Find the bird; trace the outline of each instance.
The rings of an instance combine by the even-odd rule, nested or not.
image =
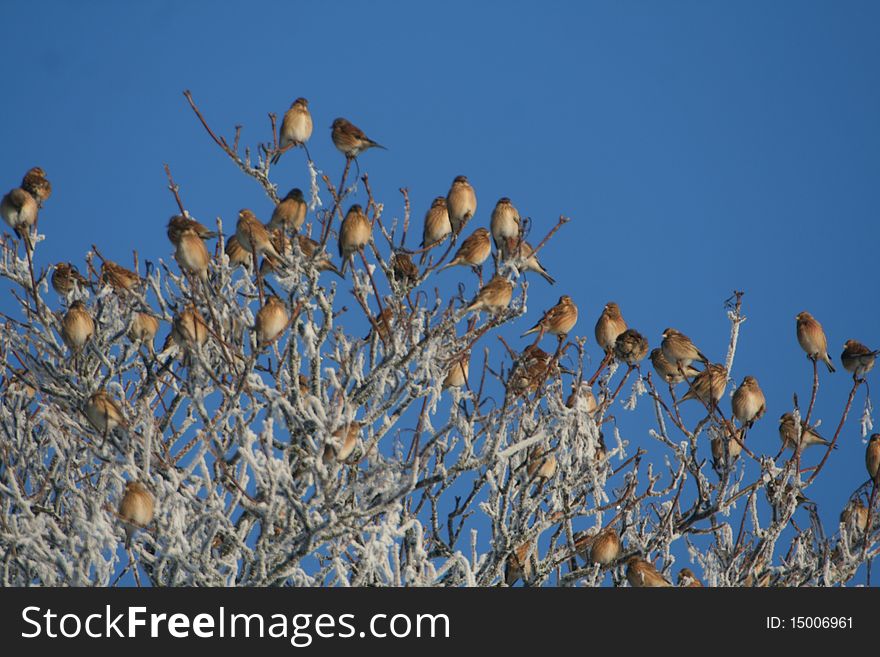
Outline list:
[[[797,431],[793,414],[788,412],[780,416],[779,432],[780,438],[783,443],[783,447],[793,449],[797,444]],[[801,424],[801,433],[800,440],[803,447],[808,447],[814,445],[819,445],[830,446],[830,442],[826,440],[817,433],[813,427],[809,427],[802,419]]]
[[[8,192],[0,201],[0,215],[4,220],[26,244],[27,249],[31,248],[29,233],[31,227],[36,223],[38,216],[38,204],[31,194],[21,188],[15,188]]]
[[[189,306],[173,318],[172,329],[169,338],[178,346],[187,349],[204,345],[207,340],[208,334],[208,328],[204,319],[194,306]]]
[[[597,344],[607,353],[612,353],[618,336],[624,332],[628,328],[617,303],[610,301],[605,305],[602,313],[596,323],[594,332]]]
[[[579,384],[573,384],[571,393],[566,401],[566,407],[571,409],[579,407],[583,403],[583,409],[588,415],[592,416],[598,408],[596,399],[591,387],[588,382],[583,381]]]
[[[128,335],[133,342],[142,342],[146,344],[150,353],[153,353],[153,342],[158,331],[159,327],[159,320],[151,314],[143,312],[136,312],[132,319],[132,323],[129,329]]]
[[[394,312],[390,306],[387,306],[373,318],[374,324],[367,337],[368,340],[375,332],[383,342],[387,344],[391,339],[392,331],[395,319]]]
[[[874,367],[876,356],[880,354],[880,350],[872,350],[863,344],[855,340],[850,339],[846,341],[843,351],[840,358],[844,368],[848,371],[853,373],[854,379],[862,377]]]
[[[127,550],[130,546],[132,537],[137,530],[145,527],[151,523],[154,517],[155,509],[155,502],[153,497],[146,485],[138,480],[126,483],[125,491],[118,508],[118,515],[124,526],[126,533],[125,546]]]
[[[869,475],[875,486],[880,486],[880,433],[875,433],[870,437],[866,452],[866,467]]]
[[[325,464],[335,461],[343,461],[349,457],[356,446],[358,437],[363,426],[362,422],[353,422],[335,430],[332,434],[332,439],[325,444],[322,459]]]
[[[297,236],[298,238],[298,245],[302,254],[312,262],[318,271],[330,271],[334,273],[339,277],[344,278],[342,273],[331,261],[329,256],[323,251],[317,256],[315,254],[319,247],[319,243],[301,234]]]
[[[576,305],[568,295],[562,295],[555,306],[545,312],[542,318],[531,328],[522,334],[521,338],[532,333],[540,332],[540,335],[547,333],[559,336],[561,339],[568,334],[577,322],[578,312]]]
[[[289,109],[285,112],[279,133],[279,151],[272,157],[272,165],[277,164],[283,152],[290,148],[305,144],[311,136],[313,129],[313,123],[306,98],[301,97],[294,100]]]
[[[208,279],[208,268],[210,261],[210,255],[204,242],[195,229],[188,228],[174,235],[177,237],[175,257],[182,271],[196,277],[206,283]]]
[[[694,344],[691,339],[675,329],[671,328],[667,328],[662,333],[663,339],[661,343],[661,347],[664,357],[675,367],[681,366],[683,370],[695,360],[701,360],[705,365],[709,365],[709,360]]]
[[[187,216],[181,215],[174,215],[169,220],[167,227],[167,236],[170,242],[176,246],[180,238],[181,233],[188,229],[193,230],[202,239],[211,239],[217,236],[216,232],[210,230],[205,226],[199,222]]]
[[[53,288],[59,295],[66,296],[78,285],[84,287],[88,287],[88,281],[79,272],[74,264],[62,262],[60,262],[55,265],[51,278],[51,284]]]
[[[710,445],[713,457],[716,464],[720,464],[725,463],[725,444],[726,442],[727,454],[731,462],[739,458],[742,451],[742,444],[736,439],[731,437],[723,438],[716,437],[711,439]]]
[[[136,273],[123,267],[112,261],[106,260],[102,264],[100,276],[101,285],[109,285],[117,292],[124,290],[128,291],[140,286],[144,280]]]
[[[743,425],[747,425],[750,429],[755,420],[759,419],[764,415],[766,408],[766,400],[757,380],[751,376],[746,376],[731,398],[731,403],[733,415]]]
[[[490,222],[490,229],[497,249],[501,250],[507,239],[512,238],[520,239],[521,220],[517,209],[512,205],[511,200],[507,197],[501,197],[492,212]]]
[[[52,190],[52,186],[43,169],[39,167],[33,167],[26,172],[22,180],[21,187],[33,197],[39,207],[51,196]]]
[[[532,565],[529,557],[534,547],[532,540],[527,540],[516,547],[508,556],[505,562],[505,583],[509,586],[513,586],[517,580],[522,579],[524,583],[531,579],[532,573]]]
[[[797,340],[811,361],[821,360],[825,363],[830,373],[836,372],[827,350],[827,339],[820,323],[808,311],[802,311],[796,315]]]
[[[529,481],[536,480],[541,480],[545,481],[550,479],[555,475],[557,468],[557,460],[555,455],[550,450],[536,444],[529,452],[527,463],[527,476]]]
[[[298,188],[293,188],[288,193],[276,206],[266,228],[271,231],[277,229],[299,231],[304,224],[307,212],[307,205],[302,190]]]
[[[648,342],[644,336],[634,329],[630,328],[619,335],[616,340],[614,348],[614,356],[628,365],[633,366],[637,364],[647,356],[649,348]]]
[[[89,421],[98,432],[105,435],[113,432],[117,427],[128,428],[128,424],[117,401],[103,389],[99,389],[90,396],[85,407],[85,413]]]
[[[391,268],[395,278],[399,282],[408,285],[412,285],[416,283],[419,277],[419,270],[408,253],[398,252],[393,254],[391,261]]]
[[[280,298],[274,295],[270,295],[266,300],[264,305],[257,313],[255,320],[255,328],[258,346],[262,347],[272,342],[281,335],[286,328],[289,321],[289,317],[286,306]]]
[[[226,243],[224,251],[229,260],[229,265],[233,267],[241,266],[248,267],[252,262],[252,255],[241,246],[236,235],[231,235]]]
[[[239,213],[236,229],[236,235],[237,241],[244,250],[251,254],[253,258],[257,258],[261,255],[268,255],[282,262],[286,261],[278,252],[272,242],[270,233],[250,209],[242,209]]]
[[[270,237],[273,246],[278,253],[285,257],[292,252],[292,243],[282,228],[277,228],[270,231]],[[260,272],[262,276],[266,276],[271,273],[275,273],[280,263],[269,256],[265,256],[260,267]]]
[[[453,361],[449,368],[442,384],[442,389],[447,389],[453,387],[461,387],[466,386],[469,372],[469,353],[465,353],[464,355]]]
[[[363,131],[345,118],[336,118],[332,124],[332,140],[337,149],[345,155],[349,159],[358,157],[361,153],[370,148],[378,148],[388,150],[384,146],[367,137]]]
[[[558,365],[550,354],[539,348],[535,343],[526,347],[513,364],[506,385],[507,393],[517,395],[536,392],[540,386],[548,377],[557,375],[560,371]]]
[[[706,368],[695,377],[690,388],[682,398],[681,402],[691,399],[698,399],[708,406],[716,404],[720,401],[727,384],[727,372],[725,367],[720,364],[709,364]]]
[[[338,240],[339,252],[343,262],[341,271],[344,275],[349,260],[352,255],[368,244],[371,238],[372,225],[359,204],[353,204],[348,210],[340,228]]]
[[[531,245],[527,242],[516,237],[517,238],[508,238],[503,242],[502,257],[505,261],[510,260],[522,263],[517,267],[523,271],[532,271],[539,274],[552,285],[557,281],[550,275],[539,261]]]
[[[631,587],[671,587],[672,585],[660,574],[652,563],[638,556],[632,556],[627,561],[627,566],[626,577]]]
[[[590,546],[589,560],[593,563],[605,567],[612,565],[619,557],[622,549],[622,545],[620,537],[617,531],[612,527],[608,527],[597,534],[593,539]]]
[[[439,243],[452,233],[452,228],[449,217],[446,204],[446,199],[441,196],[437,196],[433,201],[424,218],[423,237],[421,245],[422,248],[430,247]]]
[[[477,206],[477,201],[474,189],[465,175],[459,175],[453,181],[446,198],[449,217],[454,234],[458,235],[466,224],[475,214]]]
[[[507,279],[500,275],[496,275],[480,289],[472,302],[465,308],[465,312],[478,311],[485,311],[493,314],[497,314],[507,308],[512,299],[513,289],[512,283]]]
[[[677,583],[679,587],[703,587],[703,585],[693,572],[688,568],[682,568],[679,572],[677,578]]]
[[[695,376],[701,371],[689,365],[682,368],[684,375],[679,372],[678,368],[672,365],[666,358],[663,353],[662,349],[658,347],[652,350],[650,354],[650,358],[653,366],[658,375],[671,385],[675,385]]]
[[[62,319],[61,326],[61,336],[64,342],[74,354],[78,354],[95,333],[95,323],[81,299],[73,302]]]
[[[440,268],[438,272],[454,266],[468,266],[474,268],[481,267],[491,253],[491,243],[489,231],[485,227],[480,227],[464,240],[449,263]]]
[[[853,527],[862,533],[867,529],[869,522],[869,518],[868,507],[860,500],[854,500],[848,504],[841,513],[839,521],[847,527]]]

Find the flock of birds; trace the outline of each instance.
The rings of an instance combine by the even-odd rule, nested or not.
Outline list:
[[[266,225],[249,208],[239,211],[235,234],[228,238],[225,251],[231,266],[253,266],[258,278],[292,262],[294,241],[304,259],[319,271],[330,271],[341,277],[372,239],[372,223],[359,204],[350,205],[338,232],[338,251],[343,264],[338,268],[317,242],[299,232],[305,222],[308,207],[301,190],[294,187],[276,206]],[[661,346],[650,351],[647,338],[628,326],[617,303],[608,302],[595,325],[595,339],[607,356],[634,368],[648,356],[657,374],[672,386],[688,381],[688,390],[680,400],[699,399],[709,410],[720,402],[729,376],[723,365],[710,362],[689,337],[674,328],[663,331]],[[457,266],[472,268],[480,279],[480,289],[463,311],[497,314],[507,309],[513,297],[513,282],[498,272],[483,285],[482,266],[492,253],[492,243],[500,260],[513,262],[518,270],[536,272],[552,285],[556,282],[537,259],[536,250],[523,239],[523,221],[509,198],[502,197],[492,210],[489,228],[479,227],[463,240],[449,262],[437,271]],[[451,239],[450,251],[477,210],[476,191],[465,176],[456,176],[446,196],[435,198],[424,218],[420,266],[431,248]],[[39,211],[53,189],[42,168],[34,167],[26,173],[20,185],[6,194],[0,203],[0,215],[24,242],[30,258]],[[205,242],[218,234],[185,214],[171,217],[166,232],[181,270],[208,286],[212,258]],[[547,374],[554,358],[536,346],[546,333],[557,337],[560,345],[578,322],[578,309],[571,297],[564,294],[523,336],[538,334],[534,344],[526,348],[534,374]],[[745,430],[765,414],[765,396],[755,377],[746,376],[731,398],[732,412],[743,430],[725,445],[713,440],[713,454],[717,460],[740,455]],[[208,339],[208,325],[192,303],[176,314],[161,353],[203,345]],[[85,302],[79,296],[70,302],[60,322],[60,336],[74,355],[79,354],[95,336],[95,323]],[[273,163],[290,148],[305,147],[314,128],[306,99],[298,97],[284,115]],[[153,520],[154,501],[145,483],[128,482],[118,513],[127,528],[127,544],[133,528],[144,527]],[[290,323],[287,306],[279,297],[269,295],[256,315],[254,330],[259,348],[278,340]],[[94,392],[84,406],[85,416],[103,436],[128,425],[119,403],[103,389]],[[830,373],[835,371],[821,324],[806,311],[796,315],[797,341],[812,361],[824,361]],[[345,118],[337,118],[332,125],[332,142],[350,161],[371,148],[384,148]],[[790,412],[780,417],[779,434],[785,448],[831,444],[803,421],[798,425]],[[854,340],[848,340],[841,355],[842,366],[860,378],[873,368],[878,352]],[[144,281],[137,273],[104,259],[98,282],[119,292],[140,286]],[[92,285],[70,262],[55,264],[50,283],[68,301],[74,291]],[[150,352],[160,327],[158,318],[147,312],[135,312],[129,331],[131,340],[146,344]],[[328,445],[323,458],[343,460],[353,449],[361,424],[355,423],[332,434],[338,445]],[[620,538],[604,533],[591,539],[592,561],[608,565],[619,557]],[[409,252],[397,251],[390,259],[395,278],[412,282],[419,278],[419,269]],[[636,586],[659,580],[668,585],[649,562],[633,557],[629,563],[630,583]],[[529,464],[529,475],[548,480],[556,471],[555,457],[534,452]],[[875,485],[880,485],[880,434],[873,434],[867,447],[866,466]],[[451,365],[443,388],[466,386],[469,365],[465,359]],[[591,391],[580,383],[572,395],[585,394],[589,413],[598,408]],[[380,317],[387,332],[389,317]]]

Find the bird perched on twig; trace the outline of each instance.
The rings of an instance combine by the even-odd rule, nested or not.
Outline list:
[[[272,295],[267,298],[264,305],[257,313],[255,320],[255,329],[258,347],[263,347],[269,344],[279,337],[286,328],[289,321],[289,317],[286,306],[279,297]]]
[[[618,531],[613,527],[607,527],[601,531],[591,540],[590,544],[589,559],[592,563],[607,567],[611,566],[620,556],[622,549],[622,544]]]
[[[337,118],[333,121],[331,137],[335,147],[348,158],[357,158],[361,153],[370,148],[378,148],[387,150],[387,148],[367,137],[365,133],[359,128],[344,118]]]
[[[518,238],[508,238],[503,242],[502,257],[505,261],[511,260],[522,263],[517,267],[523,271],[532,271],[539,274],[553,286],[556,281],[546,270],[539,261],[531,245],[527,242]]]
[[[340,462],[346,460],[352,453],[356,445],[359,434],[364,425],[360,422],[353,422],[335,430],[332,434],[331,440],[325,443],[322,458],[325,464],[334,461]]]
[[[39,207],[51,196],[52,190],[52,186],[45,173],[41,167],[33,167],[26,172],[22,180],[21,187],[31,195]]]
[[[701,372],[699,370],[690,365],[683,367],[683,375],[679,372],[678,368],[671,364],[664,355],[662,349],[658,347],[652,350],[650,356],[653,366],[658,375],[662,377],[668,384],[675,385],[695,376]]]
[[[458,235],[466,224],[475,214],[477,206],[477,201],[474,189],[465,175],[459,175],[454,179],[446,198],[449,217],[454,235]]]
[[[631,587],[672,587],[671,583],[660,574],[652,563],[638,556],[632,556],[627,561],[627,566],[626,577]]]
[[[797,338],[800,345],[807,354],[808,358],[813,361],[822,360],[830,372],[836,372],[827,350],[827,339],[820,323],[808,311],[802,311],[796,315]]]
[[[408,285],[413,285],[419,279],[419,270],[408,253],[398,252],[393,254],[391,261],[391,266],[394,276],[398,282]]]
[[[73,264],[61,262],[55,265],[51,278],[51,283],[53,288],[58,294],[66,297],[77,285],[84,287],[89,287],[89,282],[79,272]]]
[[[598,408],[597,401],[591,387],[587,381],[583,381],[578,384],[573,384],[571,393],[566,401],[566,407],[571,409],[576,408],[583,404],[583,409],[588,415],[592,416]]]
[[[465,312],[478,311],[484,310],[492,314],[496,314],[506,309],[512,300],[513,286],[511,282],[502,276],[496,275],[480,289],[473,301],[465,308]]]
[[[853,373],[854,379],[862,377],[874,367],[876,356],[880,354],[880,350],[872,350],[863,344],[855,340],[850,339],[845,342],[844,349],[840,357],[843,365],[846,370]]]
[[[73,302],[62,319],[61,326],[61,336],[64,342],[74,354],[78,354],[89,340],[93,338],[95,331],[95,323],[81,299]]]
[[[430,208],[426,213],[424,220],[422,248],[430,247],[439,243],[452,233],[452,228],[449,217],[446,204],[446,198],[439,196],[434,199]]]
[[[162,349],[163,353],[173,346],[188,350],[204,345],[208,336],[208,328],[204,319],[194,306],[189,306],[173,318],[172,329],[166,339]]]
[[[137,481],[126,483],[125,491],[118,508],[118,515],[124,526],[126,532],[125,549],[130,547],[132,537],[137,530],[145,527],[151,523],[154,517],[155,503],[152,495],[144,483]]]
[[[691,399],[698,399],[708,406],[716,405],[721,399],[727,384],[727,372],[725,367],[720,364],[709,364],[706,368],[695,377],[690,388],[681,400],[682,402]]]
[[[545,312],[542,318],[529,330],[523,333],[521,337],[538,332],[542,335],[547,333],[558,336],[561,340],[568,334],[577,322],[578,312],[577,307],[568,295],[562,295],[555,306]]]
[[[780,416],[779,434],[785,448],[793,449],[797,446],[798,442],[797,430],[793,414],[788,412]],[[829,446],[831,443],[819,435],[813,427],[809,427],[802,419],[800,442],[803,447],[808,447],[814,445],[820,445]]]
[[[186,230],[192,230],[203,240],[211,239],[217,236],[216,232],[210,230],[205,226],[199,222],[189,217],[182,215],[175,215],[170,218],[167,227],[167,236],[170,242],[176,246],[182,233]]]
[[[489,232],[485,227],[479,227],[463,241],[450,262],[440,268],[438,272],[454,266],[468,266],[475,269],[481,267],[490,254],[491,250],[491,244]]]
[[[677,583],[679,587],[693,587],[691,588],[704,587],[701,582],[689,568],[682,568],[679,572],[677,578]]]
[[[530,450],[527,461],[527,476],[529,481],[537,480],[546,481],[550,479],[555,475],[557,468],[557,461],[556,457],[549,448],[536,445]]]
[[[319,271],[330,271],[334,273],[338,276],[344,278],[342,273],[332,262],[327,254],[323,250],[319,256],[314,255],[319,247],[319,243],[303,235],[297,235],[298,246],[305,257],[312,261],[315,267]]]
[[[118,403],[105,389],[99,389],[90,396],[86,403],[85,412],[87,419],[98,432],[105,435],[112,433],[117,427],[128,428],[128,424]]]
[[[227,240],[224,251],[229,260],[229,265],[232,267],[243,266],[247,268],[253,263],[252,255],[241,246],[236,235],[231,235]]]
[[[505,562],[505,583],[509,586],[513,586],[517,580],[522,579],[524,583],[531,579],[532,573],[532,567],[530,556],[535,544],[531,540],[527,540],[516,547],[508,556]]]
[[[644,336],[634,329],[629,328],[618,336],[615,342],[614,353],[614,357],[630,366],[634,366],[647,356],[649,348],[648,342]]]
[[[536,392],[542,384],[551,376],[557,375],[561,370],[551,355],[541,349],[534,343],[526,347],[513,364],[506,385],[508,394],[516,395]]]
[[[739,457],[742,451],[742,446],[741,442],[743,434],[741,430],[736,433],[739,441],[735,438],[731,437],[723,438],[716,437],[711,439],[710,445],[714,461],[718,465],[725,463],[725,443],[727,452],[731,463]]]
[[[106,260],[102,264],[100,276],[100,281],[101,285],[110,285],[117,292],[124,290],[128,291],[141,286],[144,280],[136,273],[123,267],[112,261]]]
[[[470,353],[466,353],[451,363],[446,376],[442,384],[442,389],[447,389],[453,387],[464,387],[467,383],[469,371],[469,361]]]
[[[496,247],[500,251],[508,239],[520,239],[521,220],[517,209],[512,205],[511,200],[507,197],[502,197],[498,201],[491,215],[490,224],[490,228]]]
[[[733,415],[741,424],[750,428],[756,420],[762,417],[766,409],[766,401],[763,392],[755,378],[751,376],[746,376],[731,398],[731,403]]]
[[[31,248],[30,234],[31,227],[36,223],[38,216],[38,204],[31,194],[21,188],[15,188],[8,192],[0,201],[0,215],[3,219],[25,243],[27,248]]]
[[[298,232],[304,224],[307,212],[307,204],[304,198],[303,192],[298,188],[293,188],[288,193],[276,206],[268,223],[267,228],[270,232],[276,229],[287,230],[294,232]]]
[[[149,352],[153,353],[154,346],[153,343],[159,328],[159,320],[151,314],[143,312],[138,312],[133,315],[131,327],[128,332],[130,339],[134,342],[141,342],[146,344]]]
[[[850,502],[840,514],[839,522],[848,527],[853,527],[860,532],[864,532],[867,528],[869,523],[869,517],[868,508],[862,501],[857,499]],[[880,445],[880,438],[876,444]],[[880,446],[877,451],[880,452]]]
[[[339,252],[342,259],[342,266],[341,271],[344,275],[349,261],[353,254],[359,251],[370,242],[372,231],[372,225],[359,204],[353,204],[348,210],[340,228],[338,240]]]
[[[595,336],[597,344],[607,353],[612,353],[618,336],[628,328],[617,303],[609,301],[605,306],[595,326]]]
[[[305,144],[311,136],[313,129],[313,123],[306,98],[301,97],[294,100],[289,109],[285,112],[279,132],[279,151],[272,157],[272,165],[277,164],[283,152],[302,144],[305,149]]]
[[[708,365],[710,360],[701,352],[687,336],[673,328],[666,328],[662,334],[663,338],[661,345],[664,357],[675,367],[681,366],[683,370],[695,360],[699,360]]]
[[[254,258],[258,258],[261,255],[267,255],[283,263],[285,259],[279,254],[272,242],[270,233],[259,219],[248,209],[242,209],[239,213],[235,235],[240,246]]]
[[[182,270],[206,283],[208,279],[208,268],[210,261],[210,255],[203,240],[195,228],[187,228],[174,233],[176,250],[174,256]]]
[[[866,466],[869,476],[876,486],[880,486],[880,434],[874,433],[870,439],[866,451]]]

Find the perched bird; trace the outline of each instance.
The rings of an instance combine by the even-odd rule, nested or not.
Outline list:
[[[478,311],[486,311],[493,314],[497,314],[507,308],[512,299],[513,291],[513,286],[511,282],[502,276],[496,275],[480,289],[473,301],[465,308],[465,312]]]
[[[170,242],[176,246],[180,239],[181,234],[186,230],[192,230],[202,239],[206,240],[216,237],[217,233],[208,229],[206,226],[195,220],[183,215],[175,215],[170,218],[167,227],[167,236]]]
[[[517,395],[536,392],[542,384],[551,376],[555,376],[560,371],[552,356],[534,344],[526,347],[513,364],[506,385],[508,394]]]
[[[115,291],[126,290],[131,290],[139,286],[143,283],[143,279],[136,273],[121,266],[112,261],[106,260],[102,263],[100,278],[101,285],[109,284]]]
[[[410,285],[415,284],[419,277],[419,270],[408,253],[398,252],[393,254],[391,261],[391,266],[394,276],[398,282]]]
[[[691,399],[698,399],[708,406],[716,404],[720,401],[722,397],[727,384],[727,372],[725,367],[720,364],[709,364],[706,368],[695,377],[690,388],[681,400],[682,402]]]
[[[491,244],[489,232],[485,227],[479,227],[472,234],[463,241],[450,262],[443,266],[437,271],[442,271],[448,268],[461,265],[476,268],[480,267],[490,255],[491,249]]]
[[[66,296],[78,285],[84,287],[88,287],[88,281],[81,275],[73,264],[61,262],[55,265],[51,278],[51,283],[53,288],[59,295]]]
[[[446,205],[446,198],[439,196],[434,199],[430,208],[426,213],[424,220],[422,248],[429,247],[437,244],[451,234],[452,229]]]
[[[836,372],[827,350],[827,340],[823,329],[820,323],[807,311],[802,311],[796,315],[797,338],[800,345],[807,354],[810,359],[814,361],[818,359],[824,361],[830,373]]]
[[[503,196],[497,203],[491,215],[490,224],[490,228],[496,247],[500,251],[505,244],[507,240],[512,238],[519,239],[520,237],[521,222],[519,214],[517,210],[512,204],[509,198]]]
[[[208,328],[204,319],[198,311],[193,306],[189,306],[173,318],[172,329],[168,339],[179,347],[187,349],[204,345],[207,340],[208,334]]]
[[[711,440],[710,444],[713,457],[716,464],[721,464],[725,463],[725,444],[726,442],[727,452],[731,463],[739,457],[742,451],[742,446],[739,441],[732,437],[720,438],[716,437]],[[742,435],[740,432],[739,437],[742,441]]]
[[[231,235],[227,241],[224,249],[225,253],[229,259],[229,263],[231,267],[243,266],[248,267],[252,262],[252,255],[241,246],[236,235]]]
[[[62,319],[61,326],[61,336],[64,342],[74,354],[79,353],[90,339],[95,335],[95,324],[85,305],[80,299],[73,302]]]
[[[793,414],[788,412],[780,416],[779,434],[785,448],[789,448],[794,449],[797,444],[797,430]],[[829,446],[830,442],[821,437],[813,428],[806,425],[804,421],[801,421],[801,433],[800,440],[803,447],[808,447],[814,445],[820,445]]]
[[[662,349],[658,347],[652,350],[650,356],[653,366],[658,375],[671,385],[675,385],[695,376],[701,371],[689,365],[682,368],[684,375],[679,372],[678,368],[672,365],[666,358],[663,353]]]
[[[590,548],[589,558],[592,563],[607,567],[613,564],[620,556],[622,549],[622,543],[618,532],[612,527],[609,527],[599,532],[592,541]]]
[[[270,231],[270,237],[275,250],[285,258],[292,253],[292,243],[283,229],[278,228]],[[265,256],[260,266],[260,271],[261,275],[266,276],[271,273],[275,273],[277,268],[280,263],[269,256]]]
[[[531,245],[518,238],[507,238],[503,243],[502,256],[505,261],[510,260],[522,263],[517,265],[520,270],[524,271],[532,271],[539,274],[553,286],[556,281],[546,270],[539,261]]]
[[[286,328],[289,321],[289,317],[286,306],[279,297],[272,295],[267,298],[264,305],[257,313],[255,320],[255,328],[258,346],[262,347],[274,341]]]
[[[325,444],[322,458],[325,464],[334,461],[343,461],[349,457],[356,446],[358,437],[363,426],[362,422],[353,422],[335,430],[332,435],[332,439]]]
[[[305,374],[301,373],[298,376],[298,389],[301,396],[304,397],[310,394],[310,380]]]
[[[595,326],[595,336],[597,344],[607,353],[612,353],[618,336],[628,329],[617,302],[609,301],[605,306]]]
[[[51,196],[52,190],[51,184],[42,168],[38,167],[33,167],[27,171],[22,180],[21,187],[31,195],[39,207]]]
[[[295,232],[299,231],[304,224],[307,212],[307,204],[304,198],[303,192],[298,188],[293,188],[288,193],[276,206],[273,212],[267,227],[271,231],[276,229],[289,230]]]
[[[523,333],[521,337],[538,332],[542,335],[547,333],[559,336],[561,339],[568,334],[577,322],[578,310],[571,298],[567,295],[562,295],[555,306],[545,312],[543,317],[529,330]]]
[[[364,151],[373,147],[387,150],[386,148],[366,136],[362,130],[344,118],[337,118],[333,121],[331,137],[336,148],[348,158],[356,158]]]
[[[275,154],[272,159],[272,164],[276,164],[284,151],[290,148],[305,144],[311,136],[313,129],[313,124],[310,112],[308,108],[308,99],[300,97],[294,101],[284,115],[279,133],[279,147],[281,151]]]
[[[144,483],[137,481],[126,483],[125,491],[118,508],[118,516],[124,525],[126,533],[125,549],[130,547],[132,537],[136,531],[149,525],[153,521],[155,507],[154,498]]]
[[[870,439],[866,451],[866,466],[869,476],[876,486],[880,486],[880,434],[874,433]]]
[[[469,372],[469,359],[470,353],[466,354],[454,361],[450,365],[446,376],[442,385],[442,389],[454,387],[461,387],[466,386]]]
[[[557,460],[552,451],[536,444],[529,452],[527,463],[527,476],[530,481],[537,479],[546,481],[550,479],[555,475],[557,468]]]
[[[671,583],[666,580],[657,570],[652,563],[638,556],[631,556],[627,562],[627,566],[626,577],[631,587],[672,587]]]
[[[375,325],[371,330],[368,339],[376,331],[380,339],[387,344],[391,339],[392,331],[395,319],[394,312],[390,306],[386,306],[374,319]]]
[[[532,566],[530,558],[534,545],[531,540],[527,540],[516,547],[508,556],[505,563],[505,583],[509,586],[513,586],[520,578],[525,582],[531,579],[532,573]]]
[[[466,176],[460,175],[454,179],[446,198],[448,214],[454,234],[459,234],[463,227],[475,214],[477,206],[477,201],[474,189],[468,181]]]
[[[677,583],[679,587],[703,587],[703,585],[693,572],[688,568],[682,568],[679,572],[677,578]]]
[[[566,401],[566,407],[571,408],[575,408],[583,404],[583,409],[588,415],[592,416],[598,408],[598,405],[594,394],[588,382],[583,381],[579,384],[573,384],[571,393]]]
[[[204,242],[195,230],[190,227],[175,235],[178,239],[176,245],[175,257],[181,269],[185,272],[200,279],[205,283],[208,279],[208,268],[210,261],[210,255]]]
[[[855,340],[850,339],[846,341],[843,351],[840,358],[843,365],[846,370],[853,373],[854,378],[864,377],[874,366],[876,356],[880,354],[880,350],[871,350],[863,344]]]
[[[274,246],[269,232],[259,219],[248,209],[242,209],[239,213],[236,229],[236,235],[237,241],[241,247],[256,259],[261,255],[268,255],[282,262],[286,261],[277,251]]]
[[[647,340],[639,332],[634,329],[628,329],[617,337],[614,348],[614,356],[619,360],[631,366],[635,365],[646,357],[648,353],[649,347]]]
[[[128,335],[133,342],[142,342],[146,344],[150,353],[153,353],[153,343],[159,328],[159,320],[151,314],[142,312],[136,312],[132,319],[132,323],[129,329]]]
[[[710,360],[700,351],[688,337],[675,329],[671,328],[666,328],[662,334],[663,338],[661,345],[664,357],[675,367],[681,366],[683,370],[695,360],[699,360],[708,365]]]
[[[765,397],[756,379],[747,375],[732,396],[731,403],[733,415],[743,425],[747,425],[750,429],[754,421],[762,417],[766,409]]]
[[[338,242],[340,255],[343,261],[341,271],[344,275],[350,257],[368,244],[371,238],[372,225],[359,204],[353,204],[349,209],[342,223],[339,233]]]
[[[85,408],[85,413],[92,426],[101,434],[108,434],[118,427],[128,428],[128,424],[117,401],[104,390],[100,389],[92,394],[87,401]]]
[[[857,499],[851,502],[845,507],[840,516],[840,522],[848,527],[853,527],[860,532],[864,532],[867,528],[869,523],[869,518],[868,507],[862,501]]]
[[[315,267],[319,271],[330,271],[341,277],[344,277],[342,273],[331,261],[329,256],[323,251],[317,256],[315,254],[320,244],[304,235],[297,235],[299,249],[305,257],[312,261]]]
[[[29,230],[36,223],[38,216],[38,204],[31,194],[21,188],[14,188],[0,199],[0,215],[3,219],[15,232],[21,238],[25,241],[28,248],[30,248]]]

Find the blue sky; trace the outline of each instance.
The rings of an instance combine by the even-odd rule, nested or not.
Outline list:
[[[28,167],[40,164],[54,183],[54,194],[41,215],[38,265],[81,258],[94,242],[110,258],[129,264],[133,247],[151,259],[172,257],[163,226],[175,209],[162,166],[169,163],[188,209],[208,224],[218,215],[232,229],[238,208],[249,207],[266,220],[272,207],[260,188],[236,169],[202,131],[180,93],[188,87],[215,130],[231,139],[234,124],[243,124],[243,144],[268,140],[267,111],[282,114],[296,96],[308,97],[316,129],[308,148],[317,164],[336,181],[343,161],[328,137],[333,117],[346,116],[390,150],[366,153],[360,160],[390,218],[402,216],[399,186],[409,187],[417,226],[434,196],[445,194],[454,175],[465,173],[476,187],[482,226],[499,196],[509,196],[541,237],[562,213],[573,219],[542,252],[542,261],[559,283],[552,289],[539,279],[531,280],[529,314],[508,333],[522,332],[564,292],[571,295],[582,311],[576,333],[588,336],[594,358],[593,325],[606,300],[616,300],[628,322],[658,346],[662,329],[671,325],[689,334],[714,361],[723,359],[729,331],[722,304],[734,289],[745,290],[745,314],[734,377],[757,376],[768,398],[768,414],[750,435],[750,445],[774,454],[778,447],[777,417],[790,408],[792,392],[808,398],[811,369],[796,341],[794,315],[807,308],[824,324],[835,362],[849,337],[880,347],[880,310],[876,304],[880,142],[880,42],[876,37],[880,6],[869,2],[692,2],[457,3],[146,3],[42,3],[38,21],[28,3],[4,3],[6,30],[0,48],[5,94],[0,181],[11,189]],[[866,478],[857,421],[865,393],[861,388],[836,453],[813,491],[827,526],[835,521],[845,497]],[[815,415],[832,434],[852,381],[846,373],[824,376]],[[273,173],[282,190],[307,183],[301,154],[285,156]],[[644,443],[650,415],[646,404],[625,425],[632,444]],[[8,311],[13,300],[4,292],[0,309]]]

